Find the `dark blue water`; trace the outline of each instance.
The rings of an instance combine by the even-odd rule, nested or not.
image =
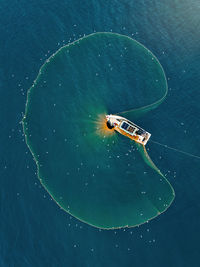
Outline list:
[[[200,6],[197,0],[186,0],[175,2],[171,0],[159,2],[155,1],[60,1],[11,1],[1,1],[0,10],[1,49],[0,54],[0,88],[1,92],[0,117],[1,130],[0,135],[1,148],[0,167],[1,176],[0,199],[1,214],[0,227],[0,266],[149,266],[199,266],[199,226],[200,222],[199,203],[200,190],[199,183],[199,160],[168,150],[151,143],[150,156],[168,178],[176,192],[176,198],[172,205],[165,213],[148,223],[137,228],[112,231],[99,230],[86,225],[69,216],[56,205],[39,183],[36,174],[36,167],[31,155],[25,143],[20,122],[25,108],[26,92],[31,85],[45,59],[62,45],[77,39],[81,36],[97,31],[111,31],[127,35],[139,41],[151,50],[157,57],[163,66],[168,79],[169,93],[165,102],[156,110],[146,117],[146,123],[152,122],[149,130],[152,134],[152,139],[194,154],[199,154],[200,146],[198,142],[200,112],[199,107],[200,97],[199,93],[200,75],[199,65],[200,55],[199,49],[200,35],[198,28],[200,24]]]

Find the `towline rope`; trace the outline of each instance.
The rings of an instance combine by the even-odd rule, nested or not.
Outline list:
[[[176,148],[171,147],[167,145],[163,144],[153,140],[150,140],[148,141],[159,145],[172,150],[186,155],[189,156],[199,159],[200,159],[200,156],[195,155],[184,151],[180,150]]]

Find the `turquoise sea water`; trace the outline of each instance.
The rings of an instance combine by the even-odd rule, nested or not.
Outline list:
[[[62,208],[82,221],[94,226],[107,229],[139,225],[155,217],[166,210],[174,200],[174,190],[159,170],[154,167],[151,160],[147,160],[147,167],[139,151],[145,156],[145,152],[143,147],[139,150],[133,141],[127,140],[107,128],[105,114],[112,113],[122,110],[131,110],[122,114],[135,121],[135,112],[139,116],[144,115],[144,111],[139,111],[138,107],[145,109],[155,108],[166,95],[167,89],[166,77],[160,64],[150,51],[140,44],[127,36],[111,33],[95,33],[65,46],[47,60],[40,70],[38,76],[28,93],[25,115],[23,121],[23,127],[27,143],[37,163],[39,179],[51,195]]]
[[[179,2],[169,1],[158,2],[130,1],[123,2],[115,1],[108,3],[104,1],[85,1],[84,4],[77,1],[63,1],[59,3],[52,1],[2,1],[0,6],[1,34],[2,48],[0,52],[1,72],[1,135],[1,210],[0,235],[1,245],[0,266],[7,266],[159,266],[199,266],[199,225],[200,221],[198,200],[200,195],[199,182],[199,161],[193,158],[167,150],[154,144],[149,145],[149,155],[169,180],[176,192],[176,198],[169,210],[148,223],[133,229],[109,231],[95,229],[80,222],[68,215],[55,204],[39,183],[36,174],[36,167],[31,155],[24,141],[21,121],[25,108],[26,94],[45,59],[62,45],[77,39],[85,34],[89,34],[95,31],[111,31],[127,35],[139,41],[151,50],[157,57],[163,66],[167,76],[169,88],[169,94],[161,106],[142,119],[142,127],[148,125],[148,129],[152,134],[152,140],[166,144],[194,154],[199,154],[198,134],[199,128],[199,58],[199,43],[200,37],[198,26],[200,22],[198,1],[184,1]]]

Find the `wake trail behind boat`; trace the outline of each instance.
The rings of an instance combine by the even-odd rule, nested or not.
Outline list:
[[[186,155],[192,157],[199,159],[200,159],[200,156],[195,155],[184,151],[180,150],[176,148],[171,147],[165,144],[164,144],[151,140],[148,141],[159,145],[172,150]]]

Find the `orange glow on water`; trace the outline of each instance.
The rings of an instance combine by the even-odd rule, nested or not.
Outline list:
[[[100,116],[99,114],[97,121],[96,120],[96,125],[97,133],[104,136],[109,136],[113,135],[115,131],[113,127],[113,129],[109,129],[107,126],[106,114],[101,114]]]

